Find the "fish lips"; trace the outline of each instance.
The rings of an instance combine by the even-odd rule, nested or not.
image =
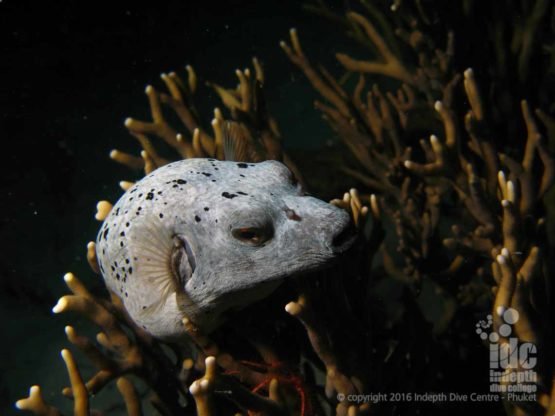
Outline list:
[[[358,230],[355,225],[350,221],[347,226],[338,232],[332,239],[329,248],[332,253],[336,255],[340,255],[348,251],[352,248],[357,240],[359,235]]]

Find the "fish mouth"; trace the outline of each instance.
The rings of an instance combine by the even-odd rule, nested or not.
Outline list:
[[[340,254],[344,253],[350,249],[354,244],[357,239],[358,235],[358,230],[352,222],[349,222],[349,224],[333,237],[332,242],[330,248],[333,254]]]

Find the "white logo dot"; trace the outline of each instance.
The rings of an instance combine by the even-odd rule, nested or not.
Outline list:
[[[511,333],[512,331],[511,326],[507,324],[504,324],[500,326],[499,330],[499,334],[504,337],[508,337]]]
[[[511,324],[515,324],[519,319],[519,314],[517,310],[513,308],[508,308],[503,314],[503,318],[506,323]]]

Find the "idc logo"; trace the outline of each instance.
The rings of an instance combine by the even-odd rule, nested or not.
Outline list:
[[[511,401],[535,401],[537,388],[537,373],[533,370],[537,364],[537,348],[535,344],[528,342],[521,342],[514,333],[513,327],[518,321],[520,317],[518,311],[513,308],[499,308],[498,313],[501,323],[495,332],[493,329],[493,318],[491,314],[476,324],[476,333],[489,344],[489,375],[491,392],[506,393],[506,398]]]

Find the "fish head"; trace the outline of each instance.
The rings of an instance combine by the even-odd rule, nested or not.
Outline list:
[[[328,266],[351,246],[355,239],[356,234],[348,212],[306,194],[287,167],[276,160],[254,164],[225,162],[224,169],[229,180],[202,195],[203,214],[193,227],[183,224],[183,231],[176,234],[188,243],[175,247],[182,252],[175,259],[194,258],[194,272],[190,273],[187,265],[177,265],[172,269],[186,271],[186,278],[180,278],[185,291],[198,309],[193,319],[201,326],[209,329],[219,325],[224,319],[226,310],[239,309],[267,296],[287,278],[315,271]],[[233,177],[241,178],[236,183]]]

